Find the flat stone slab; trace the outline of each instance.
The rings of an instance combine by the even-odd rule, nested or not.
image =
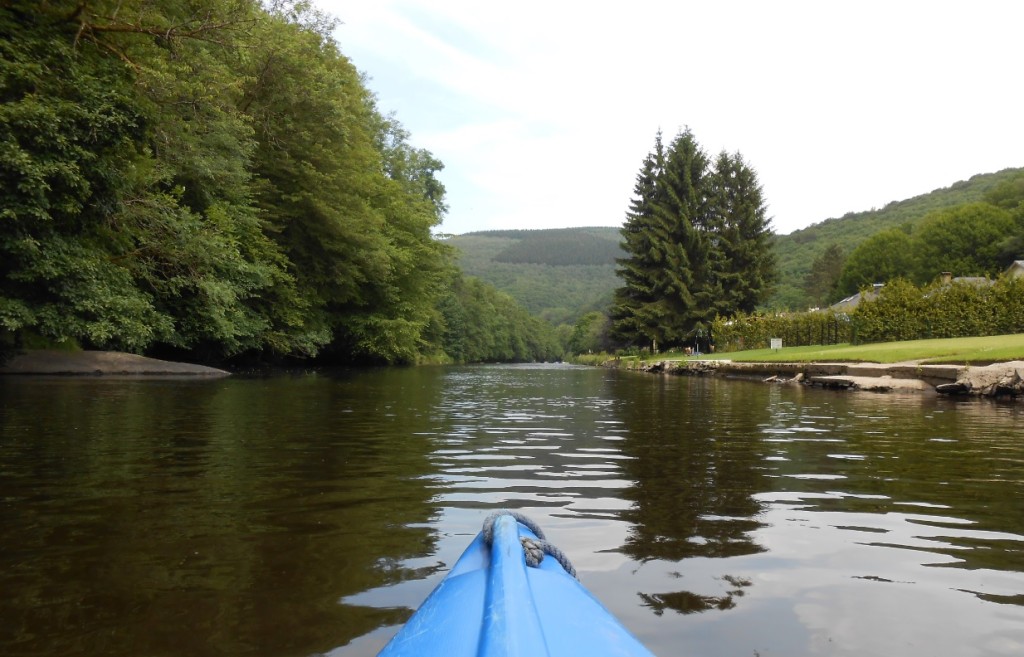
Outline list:
[[[863,376],[834,375],[826,376],[809,377],[808,383],[825,387],[880,392],[934,392],[935,388],[928,383],[920,379],[895,378],[889,375],[877,376]]]
[[[0,375],[110,375],[133,376],[230,376],[229,372],[216,368],[200,365],[155,359],[127,353],[107,351],[82,351],[32,350],[14,356],[0,367]]]

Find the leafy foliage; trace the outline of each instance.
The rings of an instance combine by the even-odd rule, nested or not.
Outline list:
[[[836,282],[836,289],[839,296],[849,295],[864,287],[872,285],[877,282],[884,282],[906,274],[914,268],[914,260],[911,247],[911,239],[906,230],[896,228],[884,230],[870,237],[854,250],[847,258]]]
[[[454,280],[449,293],[440,305],[446,328],[442,343],[445,352],[456,362],[485,362],[552,361],[560,358],[562,350],[551,326],[528,313],[508,295],[477,279],[460,276]]]
[[[819,256],[812,262],[810,270],[804,280],[804,291],[815,306],[821,306],[837,300],[838,283],[847,258],[838,244],[832,244]]]
[[[876,299],[860,303],[853,316],[855,341],[868,342],[1013,334],[1024,332],[1024,277],[1000,276],[995,282],[978,284],[965,282],[944,283],[939,281],[920,288],[903,279],[897,279],[885,285]]]
[[[975,202],[928,214],[912,228],[881,231],[862,243],[851,255],[836,285],[841,294],[851,294],[861,287],[876,282],[886,282],[902,276],[920,285],[933,280],[944,271],[963,276],[994,276],[1005,268],[1015,257],[1006,258],[1008,250],[1016,254],[1011,245],[1019,226],[1009,211],[985,202]]]
[[[593,311],[580,318],[574,326],[567,345],[567,351],[573,354],[594,353],[592,352],[602,353],[611,349],[615,345],[610,335],[611,325],[610,318],[602,312]]]
[[[562,324],[561,337],[582,344],[604,343],[604,325],[589,313],[606,309],[616,285],[614,259],[621,254],[616,229],[494,232],[441,241],[432,236],[446,209],[440,160],[413,145],[398,120],[379,111],[361,76],[331,36],[335,22],[303,2],[236,0],[52,0],[8,0],[0,11],[0,343],[7,346],[29,336],[88,347],[191,355],[202,359],[318,357],[350,362],[548,358],[554,351],[551,327],[527,317],[511,298],[455,272],[453,245],[460,246],[462,267],[519,300],[536,316]],[[647,244],[650,269],[672,265],[651,291],[674,301],[646,307],[670,341],[709,324],[714,315],[759,304],[772,280],[767,228],[756,175],[738,156],[721,155],[712,166],[693,141],[689,152],[675,144],[652,171],[672,173],[634,212],[649,215],[673,241]],[[1021,180],[1008,175],[967,183],[957,198],[988,203],[951,218],[935,218],[914,235],[923,247],[953,240],[986,271],[1019,256],[1024,230]],[[485,244],[486,257],[469,254],[472,243]]]
[[[784,346],[801,346],[821,344],[907,341],[936,338],[953,338],[1015,334],[1024,332],[1024,276],[1002,275],[995,280],[953,281],[937,281],[924,286],[917,286],[903,278],[897,278],[884,285],[876,297],[863,299],[850,315],[832,310],[792,313],[758,313],[716,319],[712,329],[717,349],[723,351],[767,348],[771,338],[782,338]]]
[[[450,249],[430,234],[445,212],[444,189],[436,175],[443,165],[427,151],[410,146],[408,134],[394,118],[381,115],[357,71],[330,36],[336,22],[303,3],[275,2],[265,5],[247,0],[92,0],[88,2],[12,0],[0,9],[0,328],[6,344],[23,333],[100,348],[192,353],[208,359],[260,353],[275,357],[324,355],[343,361],[411,362],[437,350],[444,333],[442,305],[454,277]]]
[[[712,335],[716,351],[726,352],[769,348],[771,338],[780,338],[785,346],[799,346],[850,342],[852,334],[850,318],[844,314],[828,310],[822,311],[795,313],[763,313],[739,314],[730,318],[718,317],[712,325]]]

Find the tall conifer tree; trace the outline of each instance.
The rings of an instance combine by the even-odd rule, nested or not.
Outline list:
[[[656,136],[654,149],[645,157],[634,187],[634,196],[630,202],[625,225],[622,230],[623,248],[629,257],[618,259],[617,273],[625,285],[616,291],[612,314],[614,335],[623,342],[651,342],[655,344],[665,338],[659,328],[662,323],[661,312],[657,306],[658,298],[656,281],[664,264],[662,255],[657,246],[659,238],[664,239],[668,236],[655,225],[653,208],[658,194],[658,180],[664,166],[664,151],[660,129]]]
[[[772,234],[762,187],[758,180],[756,171],[747,164],[739,153],[731,155],[723,151],[717,158],[713,180],[712,201],[714,221],[721,234],[720,244],[722,253],[721,278],[722,295],[715,307],[716,314],[727,315],[738,311],[750,313],[769,295],[777,276],[776,261],[772,245]]]
[[[645,161],[637,180],[623,233],[623,249],[628,256],[619,260],[618,273],[624,284],[616,293],[612,314],[614,335],[625,343],[671,346],[706,345],[714,316],[752,310],[768,293],[776,272],[766,207],[756,173],[737,155],[721,154],[713,166],[689,129],[678,134],[663,153],[660,132],[653,152]]]
[[[707,182],[709,160],[690,131],[686,129],[675,137],[666,152],[664,168],[658,180],[659,191],[653,204],[654,223],[664,230],[665,237],[659,240],[659,248],[664,254],[664,267],[660,273],[659,301],[665,308],[663,329],[666,345],[680,345],[686,343],[694,329],[693,323],[698,310],[714,296],[715,279],[714,274],[716,255],[711,247]]]

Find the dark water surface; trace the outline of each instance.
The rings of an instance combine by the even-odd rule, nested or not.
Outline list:
[[[529,513],[574,561],[583,583],[659,656],[1024,656],[1024,405],[826,391],[714,379],[677,378],[555,366],[492,367],[369,371],[208,381],[0,378],[0,655],[173,655],[372,656],[443,576],[492,509],[510,507]]]

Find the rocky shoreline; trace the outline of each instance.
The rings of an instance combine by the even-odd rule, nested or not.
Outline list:
[[[817,386],[824,388],[881,392],[913,392],[959,396],[1024,399],[1024,361],[1012,361],[981,365],[931,364],[914,361],[888,364],[827,362],[805,363],[770,362],[739,362],[727,360],[665,360],[640,364],[616,359],[608,362],[604,366],[668,375],[719,376],[759,380],[767,383]],[[229,371],[202,365],[162,360],[121,352],[89,351],[30,350],[16,355],[0,366],[0,375],[73,376],[161,376],[216,377],[231,376]]]
[[[108,351],[85,351],[29,350],[13,356],[0,366],[0,375],[31,375],[54,376],[79,375],[148,376],[221,377],[231,375],[227,371],[207,366],[149,358],[129,353]]]
[[[1024,361],[1001,362],[982,366],[943,364],[930,364],[914,361],[888,364],[870,363],[837,363],[736,362],[728,360],[693,360],[671,361],[666,360],[640,364],[621,361],[608,361],[607,366],[668,375],[713,376],[755,379],[771,383],[811,385],[825,388],[882,392],[913,392],[959,396],[1024,398]]]

